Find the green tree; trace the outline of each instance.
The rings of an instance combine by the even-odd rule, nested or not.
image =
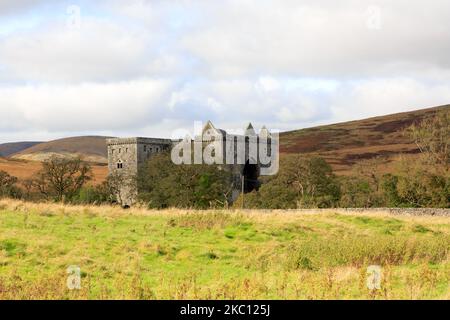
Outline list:
[[[417,207],[450,207],[450,109],[446,109],[438,112],[435,116],[424,119],[419,124],[415,124],[406,129],[405,132],[418,147],[421,153],[418,158],[413,160],[403,157],[399,163],[395,175],[398,177],[395,185],[396,196],[401,205]]]
[[[385,202],[383,193],[380,187],[382,177],[380,173],[385,165],[387,161],[385,158],[380,157],[359,161],[353,168],[351,176],[340,177],[342,195],[340,203],[340,207],[364,208],[384,206]]]
[[[287,155],[281,159],[279,173],[262,184],[259,190],[249,194],[245,195],[245,199],[246,207],[267,208],[286,208],[331,207],[336,206],[340,197],[340,189],[338,181],[331,168],[322,157],[307,157],[300,155]],[[239,205],[239,200],[236,204]]]
[[[450,108],[439,112],[433,117],[424,119],[418,124],[413,125],[406,129],[406,133],[415,143],[426,158],[427,162],[431,164],[438,165],[443,169],[448,172],[450,165]]]
[[[395,175],[388,180],[391,185],[386,188],[390,195],[397,205],[405,207],[450,207],[450,180],[449,176],[442,175],[440,170],[435,170],[434,166],[426,165],[414,159],[403,157],[397,164]]]
[[[383,197],[384,201],[386,207],[400,207],[403,205],[402,200],[398,193],[397,187],[398,185],[399,177],[393,174],[386,174],[382,177],[381,186],[381,190],[383,191],[384,199]]]
[[[178,207],[203,209],[213,207],[225,207],[229,201],[228,196],[230,192],[231,173],[217,166],[209,165],[176,165],[172,162],[168,153],[162,153],[153,156],[139,174],[138,183],[139,196],[140,200],[148,204],[149,207],[155,208]]]
[[[341,191],[341,198],[339,204],[340,207],[351,208],[366,208],[374,206],[378,201],[378,197],[374,197],[374,193],[370,182],[366,179],[362,177],[358,176],[351,176],[347,177],[340,177]]]

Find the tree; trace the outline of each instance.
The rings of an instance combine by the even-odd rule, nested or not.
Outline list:
[[[24,195],[25,199],[30,200],[32,197],[32,192],[34,188],[34,180],[32,179],[26,179],[21,182],[21,183],[24,189],[25,189],[25,193]]]
[[[380,186],[382,177],[380,173],[388,160],[382,157],[376,157],[374,158],[360,161],[353,167],[352,174],[349,176],[340,177],[342,196],[340,202],[340,207],[354,207],[363,208],[383,206],[384,202],[382,191],[380,190]]]
[[[281,175],[284,176],[285,181],[294,188],[298,194],[298,207],[312,207],[310,206],[326,207],[333,206],[335,202],[339,198],[340,192],[338,184],[330,166],[326,162],[323,158],[317,157],[306,158],[301,156],[295,156],[286,158],[285,169]]]
[[[426,118],[419,123],[411,126],[405,130],[406,135],[410,137],[418,147],[421,152],[421,156],[418,159],[412,160],[404,158],[400,161],[396,173],[397,179],[395,187],[396,193],[395,195],[403,205],[418,207],[430,206],[446,207],[450,207],[450,109],[440,111],[433,117]]]
[[[21,193],[19,188],[17,188],[16,184],[19,180],[15,177],[10,175],[6,172],[4,171],[0,171],[0,197],[20,197]]]
[[[340,207],[351,208],[366,208],[371,207],[379,203],[378,198],[374,192],[368,179],[360,176],[350,176],[346,177],[340,177],[341,193],[341,198],[339,203]]]
[[[51,157],[51,158],[43,162],[43,167],[38,173],[34,183],[35,187],[47,198],[52,198],[58,201],[68,200],[78,193],[83,186],[89,181],[91,180],[91,166],[80,159],[70,159],[54,156]]]
[[[437,171],[430,170],[430,168],[419,161],[406,157],[402,157],[399,161],[394,175],[387,176],[384,184],[385,194],[389,195],[388,199],[396,205],[403,207],[450,207],[450,177],[442,175]]]
[[[382,176],[381,185],[381,189],[383,192],[384,207],[402,207],[403,202],[397,190],[399,178],[397,175],[391,174],[386,174]]]
[[[450,110],[448,109],[439,112],[433,117],[422,120],[419,124],[410,126],[406,131],[407,136],[411,138],[428,161],[431,164],[438,165],[446,171],[448,172],[450,165]]]
[[[231,179],[231,173],[217,166],[211,165],[176,165],[172,162],[168,153],[162,153],[153,156],[139,174],[138,183],[139,196],[140,200],[148,204],[149,207],[155,208],[178,207],[203,209],[213,207],[223,207],[227,205]]]
[[[354,167],[353,170],[355,176],[364,179],[369,185],[370,189],[374,192],[378,192],[381,177],[380,172],[382,167],[386,165],[387,159],[379,156],[372,158],[359,161]]]
[[[340,197],[340,188],[337,180],[330,167],[323,158],[317,157],[307,157],[300,155],[287,155],[281,160],[279,173],[262,184],[259,191],[245,195],[245,199],[246,207],[267,208],[281,208],[285,209],[290,208],[317,207],[332,207],[336,205]]]

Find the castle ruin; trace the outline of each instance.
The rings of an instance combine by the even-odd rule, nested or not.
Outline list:
[[[232,193],[229,200],[232,203],[239,195],[243,191],[247,193],[259,188],[259,183],[258,179],[261,174],[261,169],[271,165],[267,163],[262,163],[260,156],[260,152],[267,154],[273,159],[271,139],[271,134],[264,126],[257,135],[251,123],[247,126],[243,135],[236,135],[228,134],[225,130],[217,129],[209,120],[203,129],[201,138],[204,145],[212,141],[203,137],[212,135],[221,139],[222,155],[231,152],[231,156],[227,155],[227,159],[232,158],[232,163],[228,162],[219,166],[232,173]],[[124,177],[117,193],[118,201],[124,206],[130,206],[136,201],[139,190],[137,189],[135,178],[139,176],[141,170],[146,162],[154,155],[161,152],[170,151],[179,144],[181,140],[176,141],[168,139],[133,137],[135,138],[115,138],[107,139],[107,146],[109,174]],[[238,156],[238,148],[235,144],[239,139],[244,142],[245,156]],[[252,144],[252,141],[257,143]]]

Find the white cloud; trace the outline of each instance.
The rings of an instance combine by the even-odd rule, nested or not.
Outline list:
[[[418,109],[426,107],[448,104],[450,100],[450,86],[447,84],[428,84],[408,78],[391,78],[387,79],[379,79],[363,81],[359,83],[350,83],[343,88],[333,99],[332,104],[332,119],[339,121],[344,121],[393,113]]]
[[[33,129],[37,131],[90,131],[95,132],[114,128],[118,130],[130,129],[135,126],[140,127],[159,122],[160,117],[164,117],[164,110],[161,106],[170,88],[170,84],[164,80],[142,80],[136,81],[107,84],[88,83],[77,85],[55,85],[23,86],[4,88],[0,88],[0,110],[2,114],[7,114],[6,119],[2,116],[1,131],[8,129],[7,123],[15,124],[18,129],[27,130]]]
[[[278,80],[272,77],[264,76],[258,79],[257,87],[263,89],[261,90],[270,91],[275,91],[280,89],[281,85],[279,81]]]
[[[323,99],[319,98],[322,92],[329,92],[329,87],[322,89],[315,87],[311,88],[298,86],[294,89],[291,82],[285,79],[277,79],[267,76],[262,78],[252,79],[205,81],[191,82],[178,88],[172,95],[170,102],[172,115],[182,119],[197,120],[204,120],[211,119],[230,129],[237,129],[243,127],[246,122],[251,121],[260,126],[267,124],[278,129],[297,127],[305,123],[318,121],[323,114],[329,112],[327,107],[323,105]]]
[[[291,129],[408,110],[448,103],[450,98],[450,1],[436,0],[425,4],[421,1],[391,0],[345,0],[338,3],[327,1],[263,0],[187,1],[110,0],[97,2],[75,1],[81,8],[81,28],[67,28],[65,6],[60,4],[25,28],[17,28],[25,10],[40,16],[38,6],[48,4],[52,1],[4,1],[0,2],[0,14],[8,12],[8,18],[2,21],[14,21],[0,37],[0,131],[2,140],[25,133],[32,139],[83,133],[122,135],[150,135],[163,136],[180,127],[190,129],[194,120],[212,120],[227,128],[240,128],[248,121],[278,129]]]
[[[425,5],[419,1],[376,1],[384,22],[378,30],[367,28],[367,10],[373,1],[340,1],[338,5],[325,1],[236,1],[211,2],[206,6],[204,17],[197,28],[183,37],[183,43],[189,52],[198,57],[210,67],[211,74],[217,76],[233,76],[254,75],[263,70],[268,73],[273,74],[305,76],[316,76],[391,75],[403,71],[420,73],[424,67],[449,68],[450,64],[450,19],[450,2],[441,0],[430,2]]]
[[[170,57],[161,57],[157,59],[150,49],[155,37],[141,33],[132,28],[127,28],[104,19],[96,19],[87,17],[82,19],[80,29],[72,29],[67,27],[65,21],[56,21],[31,32],[18,33],[10,35],[0,43],[0,60],[11,78],[30,81],[63,82],[107,81],[124,80],[142,76],[152,69],[160,69],[165,65],[171,65]]]
[[[1,1],[0,2],[0,16],[10,14],[22,12],[25,10],[32,8],[44,3],[50,3],[55,1],[53,0],[3,0]]]

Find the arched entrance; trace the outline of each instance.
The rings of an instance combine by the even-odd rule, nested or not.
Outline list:
[[[256,164],[250,164],[248,160],[245,165],[243,170],[244,184],[244,193],[248,193],[259,189],[260,183],[258,180],[259,174],[259,166]]]

